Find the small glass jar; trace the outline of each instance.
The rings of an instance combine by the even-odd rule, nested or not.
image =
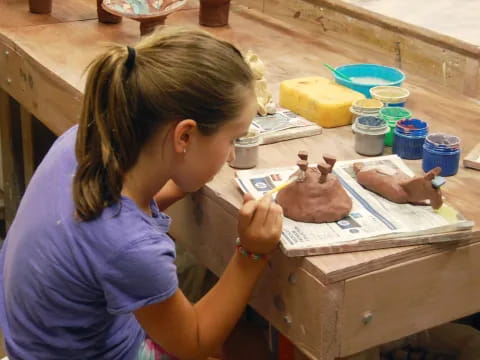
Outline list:
[[[245,169],[252,168],[256,166],[258,162],[258,150],[261,143],[261,138],[257,131],[254,131],[250,129],[247,136],[239,138],[235,140],[235,159],[228,164],[232,167],[239,169]]]

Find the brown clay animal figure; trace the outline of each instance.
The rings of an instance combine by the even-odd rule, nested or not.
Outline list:
[[[443,203],[441,190],[440,189],[441,184],[437,185],[431,181],[441,173],[441,168],[437,167],[431,170],[423,176],[410,177],[401,171],[395,169],[382,167],[368,166],[361,162],[354,163],[353,167],[357,177],[357,182],[369,190],[376,193],[389,200],[396,203],[410,203],[418,205],[425,205],[430,204],[434,210],[441,207]]]
[[[321,223],[338,221],[348,215],[352,207],[352,201],[337,178],[332,172],[336,159],[331,156],[323,156],[323,161],[318,163],[316,167],[308,167],[308,155],[305,151],[301,151],[298,155],[300,159],[297,163],[299,169],[293,176],[297,176],[297,180],[287,186],[278,193],[276,200],[278,204],[282,206],[285,216],[293,220],[312,223]]]

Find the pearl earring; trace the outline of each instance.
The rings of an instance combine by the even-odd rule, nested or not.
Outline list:
[[[187,151],[187,149],[185,147],[183,150],[184,155]]]

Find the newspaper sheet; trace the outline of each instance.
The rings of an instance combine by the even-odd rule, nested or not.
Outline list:
[[[352,199],[353,206],[349,215],[337,222],[317,224],[298,222],[284,217],[284,228],[281,241],[282,248],[287,255],[293,253],[298,254],[302,252],[292,250],[310,249],[309,254],[316,253],[311,249],[327,247],[338,244],[365,241],[370,239],[400,237],[447,232],[471,229],[474,223],[467,220],[454,209],[445,204],[437,212],[429,206],[422,206],[407,204],[397,204],[367,190],[357,183],[353,167],[353,163],[361,161],[368,165],[383,166],[398,169],[413,177],[413,173],[399,157],[394,155],[366,159],[346,161],[338,161],[335,165],[334,172]],[[264,193],[286,181],[290,175],[298,169],[294,167],[238,171],[236,181],[243,192],[249,192],[256,198],[260,198]]]
[[[287,109],[279,107],[275,114],[263,116],[256,116],[251,124],[259,131],[262,136],[262,144],[268,144],[285,140],[321,134],[323,128],[318,125],[309,121],[297,114]]]

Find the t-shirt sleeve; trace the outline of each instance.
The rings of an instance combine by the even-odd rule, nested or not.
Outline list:
[[[107,263],[101,275],[101,280],[107,304],[107,310],[113,314],[123,314],[130,313],[146,305],[160,302],[172,296],[178,288],[178,281],[175,262],[175,249],[173,241],[166,234],[161,236],[142,239],[138,240],[119,250]]]

